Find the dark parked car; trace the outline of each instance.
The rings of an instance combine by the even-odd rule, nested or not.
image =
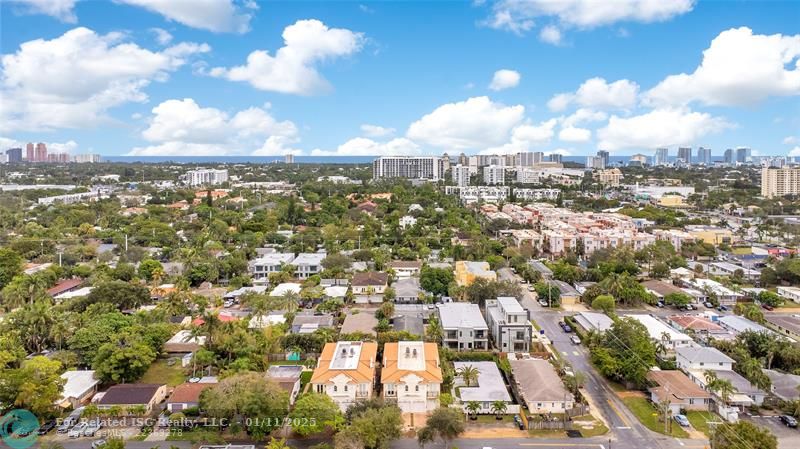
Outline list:
[[[41,425],[38,431],[38,435],[44,435],[46,434],[56,427],[57,423],[55,420],[50,420]]]
[[[795,428],[799,425],[798,424],[797,420],[793,417],[788,415],[782,415],[780,418],[781,420],[786,426]]]
[[[774,307],[768,304],[762,304],[762,308],[764,308],[766,310],[770,311],[774,310]]]
[[[524,430],[524,425],[521,419],[518,415],[514,415],[514,421],[520,430]]]
[[[719,311],[726,311],[728,310],[726,306],[722,305],[721,305],[716,309]]]

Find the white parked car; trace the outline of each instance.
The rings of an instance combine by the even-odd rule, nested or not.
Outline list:
[[[88,426],[89,425],[85,422],[81,422],[77,424],[68,432],[68,437],[71,438],[78,438],[84,435],[83,434],[83,433]]]
[[[580,345],[581,343],[580,337],[573,335],[570,339],[572,343],[576,345]]]
[[[99,421],[92,421],[90,422],[89,422],[84,430],[83,435],[86,436],[93,437],[102,427],[102,423]]]

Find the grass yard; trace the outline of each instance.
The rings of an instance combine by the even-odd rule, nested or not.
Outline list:
[[[713,413],[706,411],[687,411],[686,416],[695,429],[703,433],[708,437],[710,426],[706,421],[717,422],[721,422],[722,418]]]
[[[213,444],[224,444],[225,440],[221,436],[218,431],[210,428],[197,428],[189,430],[175,430],[170,432],[165,441],[188,441],[194,444],[198,443]]]
[[[639,421],[649,429],[655,432],[680,438],[684,438],[688,437],[688,433],[683,429],[677,423],[673,422],[671,428],[671,433],[664,433],[664,423],[659,421],[656,410],[647,399],[640,397],[626,397],[621,399]]]
[[[584,415],[573,418],[573,428],[581,432],[582,437],[586,438],[604,435],[610,430],[607,427],[603,422],[591,415]],[[585,425],[581,425],[577,422],[588,423]],[[591,421],[591,425],[587,424]]]
[[[166,383],[168,386],[173,387],[181,384],[185,382],[187,378],[184,373],[183,369],[180,365],[180,361],[177,361],[174,365],[169,366],[166,359],[158,359],[151,365],[140,381],[140,383],[162,384]]]

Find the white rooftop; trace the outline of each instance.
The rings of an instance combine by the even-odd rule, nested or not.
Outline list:
[[[742,317],[734,315],[727,315],[719,317],[718,321],[726,327],[738,333],[747,331],[764,332],[768,333],[772,332],[764,326]]]
[[[510,402],[511,398],[505,386],[505,383],[499,370],[495,362],[483,361],[485,362],[454,362],[454,367],[456,371],[465,366],[472,366],[478,370],[478,386],[465,387],[459,376],[455,378],[456,384],[460,386],[459,393],[462,402],[476,401],[481,402],[492,402],[498,400],[506,402]]]
[[[663,322],[649,315],[641,315],[629,314],[625,316],[635,319],[645,326],[651,338],[652,339],[660,341],[663,333],[667,333],[669,335],[670,341],[692,341],[692,338],[685,334],[677,331]]]
[[[295,259],[293,260],[292,264],[296,266],[303,265],[319,265],[322,261],[328,255],[325,253],[299,253]]]
[[[350,370],[355,369],[358,365],[362,348],[362,342],[358,341],[341,341],[338,342],[329,367],[330,370]]]
[[[421,341],[402,341],[398,343],[398,368],[402,370],[419,371],[424,371],[426,366],[426,362],[424,350],[424,343]]]
[[[268,253],[252,261],[252,265],[277,265],[284,264],[292,262],[295,257],[293,253]]]
[[[268,288],[267,286],[248,286],[246,287],[242,287],[238,289],[232,291],[225,294],[225,298],[236,298],[250,292],[260,294],[262,294],[266,292]]]
[[[440,317],[440,324],[443,329],[454,328],[488,329],[488,327],[478,305],[476,304],[461,302],[455,302],[451,303],[437,304]]]
[[[270,296],[277,297],[283,296],[288,292],[299,293],[302,288],[301,284],[297,283],[282,283],[278,285],[270,292]]]
[[[346,296],[348,288],[347,286],[330,286],[324,288],[324,292],[326,296],[333,298],[342,298]]]
[[[99,380],[95,378],[95,370],[74,370],[64,372],[60,377],[65,380],[62,396],[63,399],[75,398],[79,398],[85,394],[90,389],[99,383]]]
[[[55,296],[54,299],[58,300],[69,299],[77,297],[87,296],[91,291],[93,287],[84,287],[79,289],[72,291],[65,292]]]
[[[499,304],[501,304],[506,313],[524,313],[525,311],[518,301],[515,297],[498,297],[497,300]]]
[[[167,343],[178,344],[182,344],[186,343],[191,344],[205,345],[206,340],[206,336],[198,336],[192,337],[191,331],[187,330],[180,330],[167,341]]]
[[[613,320],[605,314],[596,312],[581,312],[573,318],[583,327],[587,330],[591,330],[604,331],[610,329],[613,325]]]

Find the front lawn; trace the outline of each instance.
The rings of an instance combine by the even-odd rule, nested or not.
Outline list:
[[[684,438],[688,437],[688,433],[677,423],[673,422],[671,426],[672,433],[664,432],[664,423],[658,420],[657,411],[651,403],[647,399],[640,397],[625,397],[621,399],[625,404],[637,418],[644,425],[649,429],[655,432],[680,438]]]
[[[151,365],[140,381],[140,383],[159,384],[166,384],[171,387],[174,387],[183,383],[186,381],[186,376],[180,364],[180,360],[177,360],[175,364],[169,366],[166,359],[158,359]]]
[[[707,411],[687,411],[686,415],[692,426],[697,430],[703,433],[708,437],[710,436],[710,426],[707,421],[716,422],[720,422],[723,420],[717,415]]]

